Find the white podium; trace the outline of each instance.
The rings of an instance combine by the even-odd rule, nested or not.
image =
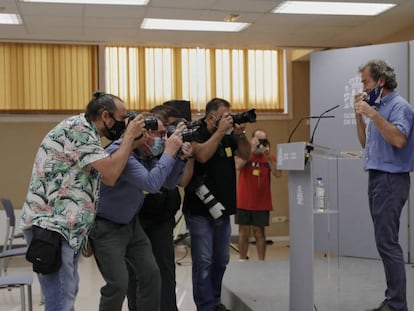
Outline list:
[[[340,153],[332,149],[303,142],[293,142],[295,143],[278,144],[277,149],[277,170],[287,170],[289,174],[289,184],[290,254],[290,278],[289,311],[314,311],[315,297],[315,291],[321,289],[315,286],[314,268],[326,263],[326,270],[329,275],[333,272],[339,280],[339,261],[329,261],[331,251],[335,258],[338,258],[339,248],[338,229],[337,225],[339,213],[335,196],[337,192],[337,176],[338,158],[343,157]],[[329,196],[328,190],[335,195],[329,198],[325,205],[325,210],[314,209],[314,180],[318,176],[314,176],[312,166],[317,160],[331,167],[324,170],[325,187],[329,184],[330,189],[326,188],[325,196]],[[326,234],[327,240],[334,239],[335,247],[327,246],[328,250],[321,250],[322,256],[315,256],[315,250],[314,229],[315,221],[319,224],[326,224]],[[332,292],[338,297],[339,293],[339,281],[334,286],[329,285]],[[333,231],[330,226],[332,216],[335,224]],[[326,301],[318,301],[317,305],[326,305]],[[334,311],[336,307],[328,306],[329,310]]]

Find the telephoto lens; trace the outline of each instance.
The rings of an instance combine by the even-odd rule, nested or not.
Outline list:
[[[232,115],[233,121],[236,124],[251,123],[256,122],[256,116],[255,109],[252,109],[250,110]]]

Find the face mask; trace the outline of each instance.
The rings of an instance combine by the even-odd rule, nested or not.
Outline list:
[[[154,140],[154,142],[152,146],[147,145],[147,147],[151,150],[151,154],[155,157],[162,154],[164,150],[164,140],[160,137],[155,137]]]
[[[109,129],[104,121],[104,124],[106,131],[105,137],[112,141],[116,140],[120,138],[124,132],[126,127],[124,121],[119,121],[115,120],[115,122],[113,126]]]
[[[377,106],[380,104],[380,100],[383,89],[381,86],[377,85],[368,93],[366,100],[367,103],[371,106]]]

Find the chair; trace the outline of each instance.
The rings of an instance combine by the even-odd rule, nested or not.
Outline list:
[[[1,198],[0,201],[2,204],[6,213],[7,218],[6,225],[6,233],[5,237],[2,251],[0,254],[0,276],[2,271],[7,272],[8,259],[15,256],[21,256],[25,255],[27,250],[27,246],[13,248],[13,242],[16,237],[15,232],[15,217],[13,205],[9,199]]]
[[[21,310],[26,311],[25,285],[28,289],[28,311],[32,311],[32,287],[31,287],[33,280],[33,273],[22,273],[20,274],[10,275],[4,276],[0,276],[0,289],[20,288],[21,300]]]
[[[0,254],[0,289],[5,289],[20,288],[22,311],[26,311],[25,285],[28,289],[28,307],[29,311],[32,311],[32,290],[33,274],[32,272],[9,275],[2,275],[3,270],[7,273],[7,264],[6,259],[9,259],[15,256],[21,256],[26,255],[27,247],[19,247],[13,248],[13,240],[20,235],[15,235],[15,216],[12,202],[8,199],[1,198],[0,201],[2,204],[6,213],[6,234],[4,240],[3,248]]]

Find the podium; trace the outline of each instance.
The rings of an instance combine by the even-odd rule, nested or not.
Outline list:
[[[338,159],[344,156],[332,149],[304,142],[292,142],[294,143],[278,144],[277,149],[277,169],[289,171],[289,204],[290,234],[290,254],[289,258],[290,272],[289,311],[314,311],[315,299],[315,276],[314,272],[315,264],[314,225],[315,219],[320,223],[320,217],[324,217],[322,221],[327,222],[327,233],[328,237],[332,215],[338,223],[338,217],[337,198],[331,198],[329,204],[325,204],[326,210],[317,210],[314,206],[314,181],[316,177],[314,173],[314,162],[324,163],[332,167],[331,169],[322,169],[325,182],[325,197],[329,196],[328,190],[336,195],[338,189],[334,189],[337,185]],[[338,259],[339,249],[338,228],[332,237],[336,239],[336,245],[333,253]],[[331,264],[328,256],[327,273],[332,273]],[[339,296],[339,280],[335,289],[330,288]],[[336,271],[339,275],[339,258]],[[333,311],[337,307],[324,308]],[[318,301],[322,305],[327,303]],[[330,190],[328,184],[332,185]]]

